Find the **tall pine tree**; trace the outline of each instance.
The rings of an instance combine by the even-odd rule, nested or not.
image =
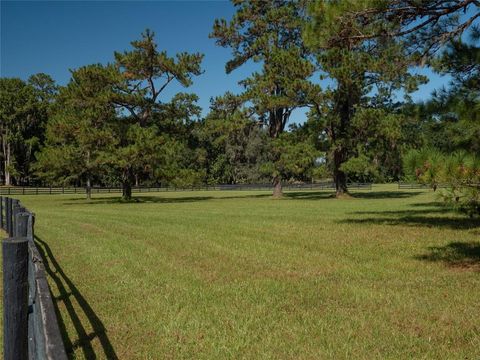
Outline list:
[[[257,116],[259,120],[267,126],[270,138],[277,139],[285,129],[293,110],[307,104],[307,96],[315,86],[307,80],[313,74],[314,68],[308,58],[308,53],[303,44],[301,32],[306,5],[306,1],[289,1],[285,0],[267,1],[232,1],[237,10],[230,23],[223,19],[216,20],[213,29],[211,36],[216,39],[217,45],[231,48],[233,57],[226,65],[227,74],[250,61],[261,64],[261,69],[239,83],[246,89],[240,96],[243,101],[248,103]],[[272,173],[275,197],[282,197],[282,178],[280,173]],[[273,162],[280,161],[279,152],[275,151],[269,154]]]

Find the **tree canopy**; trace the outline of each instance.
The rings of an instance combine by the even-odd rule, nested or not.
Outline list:
[[[231,19],[216,19],[210,36],[217,45],[231,50],[231,57],[224,66],[227,75],[251,62],[257,69],[240,81],[240,93],[227,92],[211,100],[210,109],[199,108],[197,94],[180,92],[167,96],[165,90],[175,84],[187,89],[202,72],[202,54],[181,52],[172,56],[159,49],[153,32],[147,29],[126,50],[114,52],[112,63],[87,65],[71,70],[70,82],[59,87],[47,74],[36,74],[27,79],[0,78],[1,179],[5,185],[59,184],[85,186],[88,190],[95,185],[121,185],[124,199],[131,199],[132,186],[156,184],[183,186],[203,184],[273,182],[275,198],[282,196],[282,183],[330,180],[335,183],[337,197],[346,196],[350,180],[364,182],[409,180],[423,182],[441,190],[447,202],[472,214],[478,212],[478,154],[480,150],[479,28],[480,6],[477,0],[409,1],[405,0],[273,1],[233,0],[234,13]],[[430,98],[414,103],[409,95],[429,79],[417,71],[422,66],[451,78],[451,83],[435,91]],[[290,123],[291,114],[299,108],[307,112],[304,123]]]

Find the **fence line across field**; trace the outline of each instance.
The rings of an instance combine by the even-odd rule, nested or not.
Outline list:
[[[273,189],[273,184],[219,184],[221,185],[183,186],[176,187],[172,186],[167,187],[157,186],[149,187],[145,186],[137,187],[132,187],[132,193],[161,192],[186,191],[215,191],[213,190],[225,191],[229,190],[236,191],[269,191]],[[0,195],[43,195],[66,194],[85,194],[87,190],[85,187],[0,187]],[[326,182],[322,183],[288,184],[283,184],[283,189],[288,190],[334,190],[336,185],[332,182]],[[91,187],[91,194],[122,193],[122,187]],[[355,189],[372,190],[372,183],[350,183],[347,188]]]
[[[398,182],[398,188],[401,189],[428,189],[432,188],[432,185],[428,184],[416,183],[402,182]],[[437,184],[436,187],[439,188],[447,188],[448,186],[448,184]]]
[[[3,350],[5,360],[67,360],[66,353],[61,334],[41,255],[35,243],[34,231],[35,215],[27,209],[16,199],[0,196],[0,227],[10,236],[2,241],[3,281],[3,329],[4,333]]]

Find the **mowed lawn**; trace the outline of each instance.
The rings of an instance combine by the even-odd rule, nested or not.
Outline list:
[[[97,195],[89,202],[78,196],[68,195],[19,197],[26,206],[36,213],[36,233],[38,243],[46,257],[50,283],[59,311],[67,348],[72,358],[145,359],[401,359],[480,359],[480,223],[442,208],[431,191],[410,190],[399,191],[396,185],[377,185],[370,191],[353,191],[354,199],[332,199],[329,192],[292,191],[282,200],[272,200],[268,192],[188,192],[139,194],[139,203],[121,203],[115,196]]]

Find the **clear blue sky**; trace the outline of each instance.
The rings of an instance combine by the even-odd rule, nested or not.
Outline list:
[[[5,77],[19,77],[26,80],[33,73],[43,72],[49,74],[61,85],[66,84],[70,76],[69,70],[92,63],[105,63],[113,61],[113,52],[128,49],[130,41],[139,38],[141,32],[148,27],[155,32],[159,48],[167,51],[171,56],[180,51],[199,52],[206,54],[203,63],[204,74],[194,79],[194,85],[185,89],[177,84],[169,88],[162,99],[166,101],[178,91],[194,92],[200,97],[199,105],[207,112],[210,98],[222,94],[228,90],[238,93],[241,89],[237,82],[251,73],[256,66],[250,63],[226,76],[224,66],[230,55],[230,50],[216,46],[213,39],[208,38],[215,18],[223,17],[229,19],[235,10],[229,1],[83,1],[2,1],[0,6],[1,16],[1,29],[0,76]],[[431,78],[430,82],[413,95],[414,100],[426,100],[433,90],[449,82],[433,74],[428,70],[421,71]],[[292,115],[292,121],[302,122],[304,118],[304,111],[298,111]]]

